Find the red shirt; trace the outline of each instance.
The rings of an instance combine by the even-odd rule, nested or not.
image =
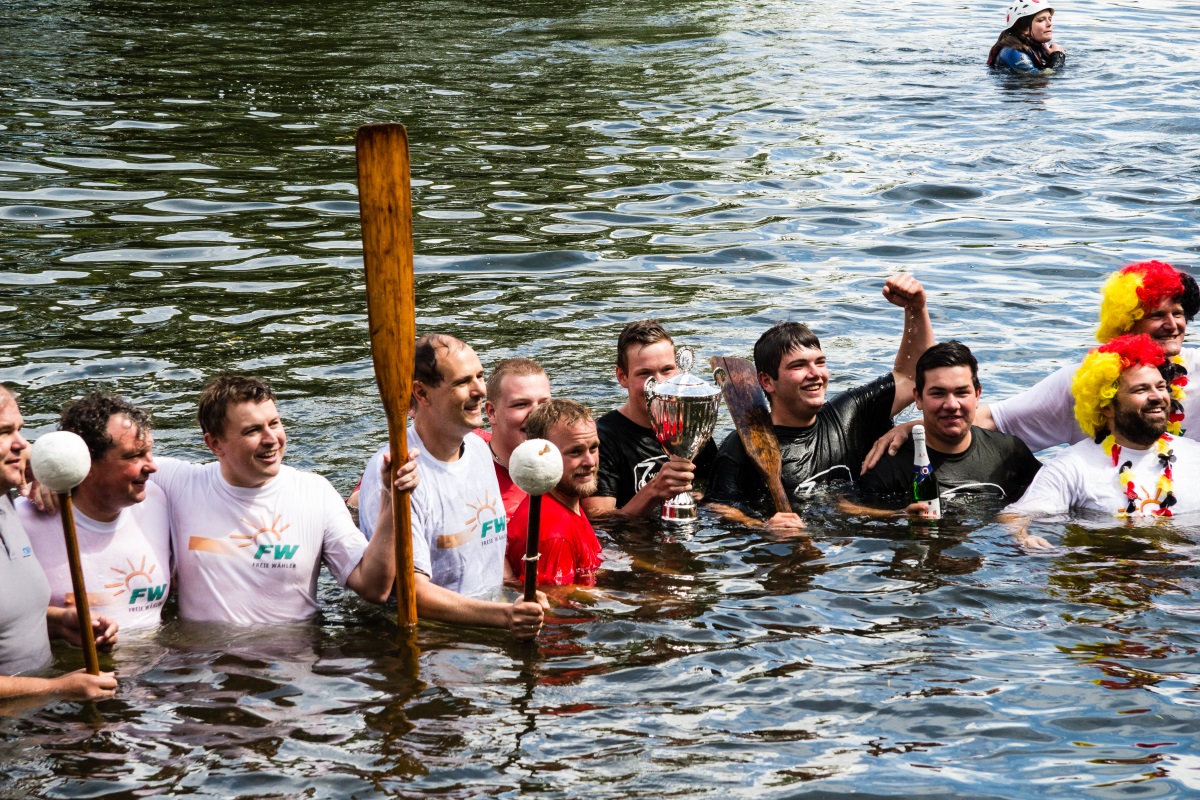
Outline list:
[[[602,562],[601,546],[588,519],[584,514],[572,512],[551,494],[545,494],[541,504],[538,571],[538,585],[595,585],[595,574]],[[526,498],[508,522],[508,531],[506,556],[516,576],[523,579],[528,527],[530,501]]]
[[[494,453],[493,460],[507,519],[511,521],[518,507],[528,495],[513,482],[507,468],[494,460]],[[490,442],[492,435],[490,431],[482,429],[473,429],[472,433],[478,436],[486,442]]]

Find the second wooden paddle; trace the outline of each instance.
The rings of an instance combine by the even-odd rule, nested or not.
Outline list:
[[[752,362],[742,358],[714,356],[710,358],[710,364],[746,453],[758,468],[764,479],[777,513],[791,513],[792,509],[781,479],[782,462],[779,443],[771,422],[769,406]]]

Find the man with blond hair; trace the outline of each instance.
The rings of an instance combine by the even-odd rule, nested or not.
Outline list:
[[[526,425],[530,438],[550,441],[560,452],[564,470],[559,483],[541,499],[539,554],[536,565],[539,585],[593,585],[602,560],[601,547],[591,524],[581,507],[581,501],[596,491],[601,447],[592,413],[577,401],[554,398],[529,415]],[[518,578],[524,575],[530,502],[526,497],[510,521],[507,554],[509,565]]]

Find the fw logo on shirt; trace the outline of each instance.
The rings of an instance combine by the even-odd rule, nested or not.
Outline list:
[[[131,559],[126,559],[129,569],[125,570],[118,567],[109,568],[121,578],[113,583],[105,584],[105,588],[114,589],[113,596],[118,598],[128,591],[129,595],[128,605],[136,605],[140,603],[155,603],[162,602],[165,598],[167,587],[166,583],[154,584],[152,576],[157,566],[154,562],[147,565],[147,558],[143,554],[139,565],[135,566]],[[146,583],[151,585],[143,585],[136,588],[132,585],[135,579],[140,583]]]

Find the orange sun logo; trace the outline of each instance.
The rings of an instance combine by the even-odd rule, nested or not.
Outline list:
[[[246,540],[239,543],[238,547],[247,547],[257,544],[271,544],[271,536],[277,542],[281,540],[281,534],[290,527],[290,523],[284,522],[281,528],[282,515],[276,514],[273,521],[267,522],[267,516],[261,517],[261,525],[242,519],[241,522],[249,529],[251,533],[235,533],[230,535],[231,539]]]
[[[485,510],[490,511],[493,518],[499,515],[496,508],[497,500],[489,500],[486,491],[483,499],[479,504],[471,503],[467,503],[467,507],[475,512],[474,516],[468,523],[467,528],[468,532],[474,532],[479,526]]]
[[[105,588],[114,589],[113,596],[118,597],[130,589],[133,578],[140,576],[149,584],[153,583],[152,574],[156,568],[156,564],[152,564],[146,568],[146,555],[143,555],[139,566],[135,567],[131,559],[126,559],[129,567],[129,572],[116,567],[109,568],[123,578],[113,583],[105,584]]]

